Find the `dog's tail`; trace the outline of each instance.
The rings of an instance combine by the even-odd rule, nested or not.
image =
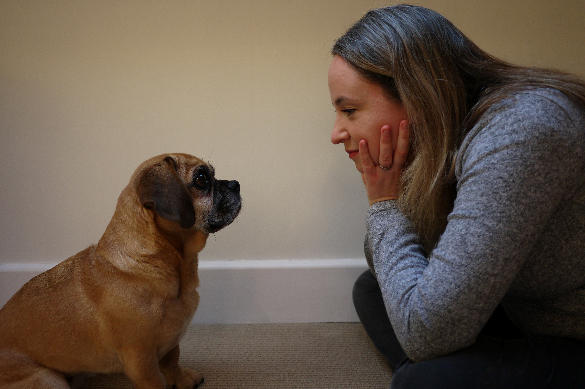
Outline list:
[[[9,350],[0,350],[0,388],[5,389],[69,389],[70,387],[64,376],[57,372],[39,365],[26,356]]]

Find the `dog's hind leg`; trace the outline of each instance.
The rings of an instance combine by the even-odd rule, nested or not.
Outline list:
[[[62,374],[47,368],[40,366],[26,356],[9,351],[0,351],[0,387],[4,389],[69,389],[70,387]]]

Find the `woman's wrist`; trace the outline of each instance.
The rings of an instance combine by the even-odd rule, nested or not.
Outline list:
[[[382,197],[370,200],[369,201],[370,206],[378,202],[394,200],[398,200],[398,196],[384,196],[386,197]]]

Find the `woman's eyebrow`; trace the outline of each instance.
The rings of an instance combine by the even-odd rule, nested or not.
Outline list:
[[[355,102],[351,99],[347,97],[343,96],[339,96],[341,97],[337,97],[334,102],[334,106],[339,106],[345,104],[355,104]]]

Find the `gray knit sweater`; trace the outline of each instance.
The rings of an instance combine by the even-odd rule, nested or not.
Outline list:
[[[366,256],[377,277],[392,326],[406,354],[414,361],[423,360],[452,352],[472,344],[498,304],[502,304],[511,319],[521,328],[532,333],[585,339],[585,113],[558,91],[542,89],[515,95],[487,111],[462,141],[456,162],[457,196],[445,230],[433,251],[428,254],[424,251],[410,222],[393,201],[375,203],[368,211],[365,245]]]

